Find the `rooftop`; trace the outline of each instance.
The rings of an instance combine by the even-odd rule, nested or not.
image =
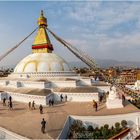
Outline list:
[[[0,90],[2,91],[9,92],[19,93],[24,94],[36,95],[45,96],[51,93],[51,90],[47,89],[43,89],[33,88],[27,88],[21,87],[19,88],[5,87],[0,86]]]
[[[14,102],[13,106],[14,108],[11,112],[7,107],[3,107],[1,101],[0,104],[0,126],[23,136],[34,139],[40,139],[57,138],[63,128],[65,122],[68,115],[88,116],[101,116],[108,115],[123,114],[128,113],[139,112],[139,110],[134,106],[127,101],[125,102],[126,106],[124,108],[120,109],[111,109],[107,110],[105,106],[105,104],[100,105],[99,107],[99,111],[97,112],[94,111],[92,106],[92,102],[83,102],[85,103],[79,102],[80,103],[72,102],[68,102],[60,104],[57,104],[53,107],[45,107],[44,110],[44,114],[40,115],[38,109],[32,111],[28,109],[28,104],[18,103],[20,102]],[[44,134],[43,135],[40,131],[41,124],[40,126],[40,123],[43,117],[47,122],[46,133]]]
[[[86,86],[88,87],[78,87],[72,88],[74,87],[59,88],[54,88],[53,91],[56,92],[67,92],[80,93],[89,93],[98,92],[98,89],[96,87],[88,86],[90,87]]]

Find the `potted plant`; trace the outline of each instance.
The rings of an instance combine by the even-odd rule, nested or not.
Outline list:
[[[125,129],[127,126],[127,121],[126,120],[122,120],[121,122],[121,126]]]

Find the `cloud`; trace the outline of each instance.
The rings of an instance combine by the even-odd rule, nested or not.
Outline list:
[[[82,23],[80,24],[88,24],[90,28],[91,27],[95,27],[96,32],[101,32],[105,30],[108,30],[112,28],[117,25],[121,24],[121,23],[129,21],[134,19],[138,19],[138,21],[140,20],[140,16],[139,12],[140,6],[140,2],[132,2],[134,3],[128,2],[93,2],[89,1],[87,2],[78,2],[73,4],[73,6],[68,8],[68,12],[66,12],[69,16],[71,18],[77,21]]]
[[[69,15],[71,17],[75,19],[84,22],[82,21],[90,22],[88,21],[93,21],[95,17],[94,12],[100,5],[100,2],[84,2],[78,3],[80,2],[76,3],[75,2],[73,9],[74,10],[70,10]]]
[[[128,60],[140,60],[140,54],[139,56],[140,49],[140,45],[139,41],[140,37],[140,2],[120,2],[122,1],[117,2],[109,1],[105,2],[89,1],[68,1],[70,2],[64,1],[66,2],[44,2],[47,6],[45,8],[49,26],[53,31],[65,40],[69,42],[74,46],[82,50],[95,58],[107,59]],[[24,28],[26,24],[22,24],[22,26],[17,26],[20,25],[14,22],[14,26],[6,20],[10,16],[9,10],[7,16],[3,16],[3,12],[0,13],[0,16],[2,19],[0,26],[1,34],[0,36],[1,40],[1,47],[0,45],[1,50],[0,54],[4,52],[9,48],[16,44],[20,40],[26,36],[26,32],[30,32],[33,23],[31,17],[27,15],[24,18],[24,11],[20,13],[23,17],[22,21],[26,23],[29,20],[32,24],[30,25],[27,24],[27,30]],[[11,63],[21,59],[22,56],[23,58],[26,54],[31,52],[30,48],[33,41],[33,37],[20,49],[16,51],[18,52],[13,53],[14,55],[9,56],[7,60]],[[55,43],[51,36],[50,38],[55,48],[55,52],[56,52],[66,59],[69,59],[69,61],[74,61],[75,57],[70,56],[72,55],[67,55],[69,52],[59,44]],[[15,22],[18,19],[16,15],[11,19]],[[39,3],[37,4],[38,8],[36,9],[40,9]],[[36,16],[35,12],[32,17]],[[19,57],[18,54],[22,54]],[[14,58],[11,57],[14,56]]]

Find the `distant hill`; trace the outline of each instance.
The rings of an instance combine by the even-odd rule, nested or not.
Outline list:
[[[120,61],[109,59],[95,59],[98,66],[102,68],[106,68],[111,66],[115,66],[130,67],[139,67],[140,69],[140,60],[139,62],[137,61]],[[71,62],[67,62],[73,67],[86,67],[88,66],[81,61],[73,61]],[[6,65],[4,66],[0,66],[0,69],[3,67],[4,69],[9,68],[15,68],[15,65]]]
[[[98,66],[102,68],[106,68],[112,66],[117,66],[132,67],[140,67],[140,60],[139,62],[137,61],[120,61],[108,59],[96,59],[96,62]],[[87,65],[80,61],[76,61],[78,62],[69,62],[69,63],[72,67],[76,66],[74,67],[86,67]]]

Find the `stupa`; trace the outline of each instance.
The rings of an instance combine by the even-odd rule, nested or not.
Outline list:
[[[38,31],[33,43],[32,48],[32,54],[29,55],[19,62],[15,68],[13,73],[12,76],[19,78],[19,77],[28,78],[32,77],[31,78],[54,77],[67,77],[76,76],[75,72],[73,72],[67,62],[61,57],[53,53],[53,45],[52,45],[46,30],[47,26],[47,20],[44,16],[43,11],[41,11],[41,14],[38,20]]]
[[[40,104],[44,105],[48,104],[48,101],[53,98],[56,102],[60,100],[60,94],[67,95],[67,101],[72,101],[85,102],[94,100],[98,102],[98,91],[109,91],[109,85],[105,83],[100,82],[97,78],[97,82],[90,77],[81,76],[71,69],[68,63],[61,57],[54,53],[54,48],[47,33],[47,20],[44,15],[42,10],[41,14],[38,20],[38,30],[33,43],[32,48],[32,54],[31,54],[24,58],[19,62],[15,68],[13,73],[4,78],[0,78],[0,87],[2,91],[11,96],[14,100],[23,102],[27,102],[34,100],[36,104]],[[99,89],[98,87],[99,84]]]
[[[122,108],[123,106],[122,101],[123,100],[119,98],[119,95],[115,86],[114,85],[111,89],[111,90],[107,99],[106,105],[108,109],[117,108]]]
[[[44,16],[43,11],[41,11],[41,15],[38,19],[38,30],[33,43],[32,48],[32,54],[29,55],[21,60],[16,66],[13,73],[9,75],[6,79],[2,79],[0,85],[5,86],[13,87],[15,88],[26,87],[37,88],[35,87],[42,88],[46,88],[65,87],[74,87],[88,85],[92,85],[92,81],[91,79],[87,77],[83,77],[79,76],[76,72],[72,70],[68,63],[61,57],[54,53],[54,49],[47,32],[46,29],[48,26],[47,22],[47,18]]]

